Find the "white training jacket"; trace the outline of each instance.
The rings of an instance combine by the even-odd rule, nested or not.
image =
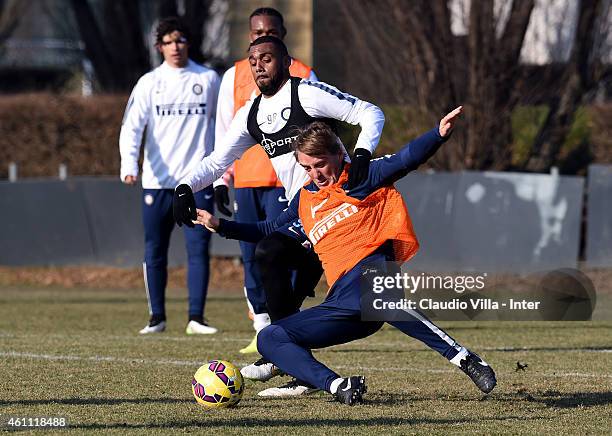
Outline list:
[[[335,119],[362,127],[355,148],[363,148],[373,152],[377,145],[384,125],[384,114],[377,106],[342,92],[330,85],[320,82],[313,82],[302,79],[298,88],[300,102],[305,112],[312,117]],[[217,139],[214,151],[200,162],[199,166],[179,183],[187,183],[195,193],[210,185],[222,175],[227,168],[249,148],[255,144],[247,129],[247,117],[253,102],[253,98],[236,113],[225,136]],[[257,121],[263,133],[275,133],[283,128],[290,113],[291,101],[291,84],[289,79],[273,97],[262,97],[257,115]],[[296,161],[292,152],[271,158],[271,162],[279,179],[285,188],[289,202],[308,179],[307,173]]]
[[[127,175],[138,176],[138,160],[142,139],[146,129],[146,136],[144,140],[144,158],[142,174],[142,186],[146,189],[174,189],[181,179],[185,177],[198,166],[199,162],[213,151],[216,108],[220,79],[215,71],[189,60],[185,68],[172,68],[165,61],[157,68],[141,77],[132,92],[126,108],[119,139],[121,162],[120,177],[123,181]]]

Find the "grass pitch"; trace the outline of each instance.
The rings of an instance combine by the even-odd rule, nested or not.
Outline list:
[[[243,365],[256,357],[240,355],[237,351],[251,340],[252,332],[241,293],[211,292],[207,305],[207,318],[223,332],[212,337],[189,337],[184,334],[187,304],[184,292],[168,291],[168,330],[163,334],[141,337],[136,333],[147,322],[145,291],[0,287],[0,420],[5,423],[8,416],[62,416],[68,419],[67,433],[144,433],[209,432],[225,434],[321,434],[506,433],[609,434],[612,422],[612,321],[551,323],[442,323],[443,327],[460,342],[479,353],[497,370],[498,386],[490,395],[484,397],[464,374],[418,342],[386,326],[377,334],[364,340],[316,352],[317,357],[343,375],[365,374],[369,388],[365,404],[349,407],[331,401],[329,394],[319,393],[296,399],[263,399],[255,394],[260,390],[288,380],[277,378],[265,384],[247,382],[245,395],[237,408],[209,412],[197,405],[191,394],[190,379],[198,367],[208,359],[221,358]],[[516,370],[516,361],[529,364],[525,370]]]

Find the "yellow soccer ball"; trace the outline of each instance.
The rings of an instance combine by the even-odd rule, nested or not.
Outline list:
[[[211,360],[198,369],[192,379],[192,392],[197,402],[201,405],[208,408],[219,408],[230,407],[236,405],[242,397],[244,389],[244,381],[239,369],[229,362],[221,360]]]

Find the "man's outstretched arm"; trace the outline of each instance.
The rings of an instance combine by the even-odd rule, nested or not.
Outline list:
[[[239,110],[230,125],[229,129],[223,138],[216,138],[213,152],[200,161],[199,165],[186,177],[181,180],[175,190],[173,200],[173,217],[179,226],[185,225],[193,228],[193,222],[196,218],[194,192],[200,191],[210,185],[221,176],[234,161],[241,157],[244,152],[255,143],[253,139],[248,132],[246,120],[249,110],[246,106]]]
[[[275,219],[270,221],[248,222],[240,222],[221,219],[217,218],[205,210],[197,209],[197,218],[193,220],[193,224],[201,224],[209,230],[217,233],[226,238],[240,240],[248,242],[257,242],[267,235],[279,228],[298,219],[299,201],[299,195],[295,195],[288,208]]]
[[[224,136],[215,138],[215,146],[213,152],[204,158],[195,169],[187,176],[181,180],[179,184],[185,184],[189,186],[193,192],[197,192],[212,184],[217,179],[222,176],[225,171],[233,162],[241,157],[243,153],[256,142],[248,133],[246,120],[249,110],[246,106],[240,109],[231,123],[230,127]]]
[[[404,146],[397,153],[373,160],[370,169],[369,184],[374,188],[394,182],[417,168],[433,156],[437,151],[449,138],[453,128],[463,111],[463,107],[459,106],[448,114],[442,119],[437,127],[414,139]]]

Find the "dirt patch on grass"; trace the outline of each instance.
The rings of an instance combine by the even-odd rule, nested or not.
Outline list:
[[[107,289],[139,289],[144,286],[142,269],[138,268],[131,269],[95,266],[30,267],[14,267],[0,266],[0,287],[17,286],[26,286],[47,287]],[[244,278],[242,265],[237,259],[216,257],[211,259],[211,274],[209,288],[242,292]],[[522,291],[534,287],[538,281],[539,275],[530,275],[524,276],[518,275],[504,274],[489,278],[489,285],[494,283],[509,290]],[[598,294],[612,294],[612,268],[604,269],[580,269],[592,282]],[[168,289],[186,289],[186,267],[181,267],[169,268],[168,283]],[[317,292],[326,293],[327,285],[323,277],[317,288]]]
[[[57,287],[68,288],[91,288],[134,289],[143,287],[143,273],[141,267],[132,269],[92,266],[33,267],[14,267],[0,266],[0,287],[17,286]],[[225,258],[211,258],[211,274],[209,286],[212,289],[217,289],[242,291],[243,285],[243,272],[242,265],[233,259]],[[168,281],[168,289],[182,289],[186,288],[186,267],[181,267],[169,268]]]

